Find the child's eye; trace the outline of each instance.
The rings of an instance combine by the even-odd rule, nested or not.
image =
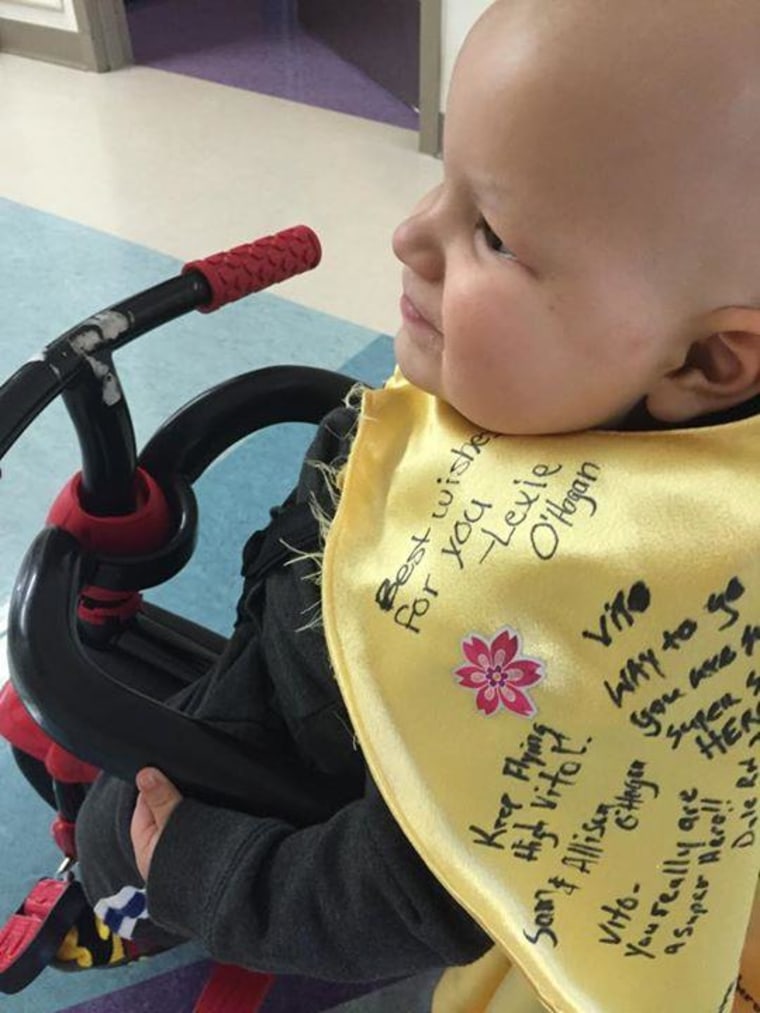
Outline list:
[[[479,230],[481,231],[489,248],[502,255],[510,259],[517,259],[516,255],[508,248],[505,245],[483,216],[481,216],[478,225]]]

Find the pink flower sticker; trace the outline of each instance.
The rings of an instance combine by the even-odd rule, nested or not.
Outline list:
[[[456,669],[454,673],[461,685],[476,692],[476,704],[479,710],[489,717],[503,708],[523,717],[532,718],[537,712],[537,708],[526,690],[540,682],[545,676],[542,661],[522,656],[520,634],[508,627],[504,627],[490,641],[474,634],[467,640],[462,640],[462,650],[469,663]]]

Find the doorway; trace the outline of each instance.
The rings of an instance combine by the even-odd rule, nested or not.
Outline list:
[[[420,34],[420,0],[357,0],[347,5],[344,0],[123,0],[135,63],[149,66],[418,130],[419,126]]]
[[[348,9],[345,0],[297,0],[298,19],[306,30],[323,41],[347,61],[363,70],[369,78],[377,82],[408,107],[419,110],[420,70],[420,42],[421,16],[419,0],[353,0]]]

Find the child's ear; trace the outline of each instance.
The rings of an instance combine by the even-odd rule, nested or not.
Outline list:
[[[729,409],[760,393],[760,309],[733,308],[719,311],[713,315],[707,335],[693,343],[682,366],[663,377],[649,394],[646,403],[649,413],[660,421],[674,423],[684,422]]]

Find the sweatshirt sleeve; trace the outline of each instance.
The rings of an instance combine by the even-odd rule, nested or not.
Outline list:
[[[339,981],[368,981],[410,974],[433,968],[468,963],[486,951],[492,943],[485,934],[449,896],[423,864],[392,817],[371,780],[365,797],[343,808],[325,823],[298,830],[278,820],[261,819],[185,799],[172,814],[154,854],[147,887],[149,916],[163,928],[179,935],[197,938],[217,960],[276,973],[288,973]]]

